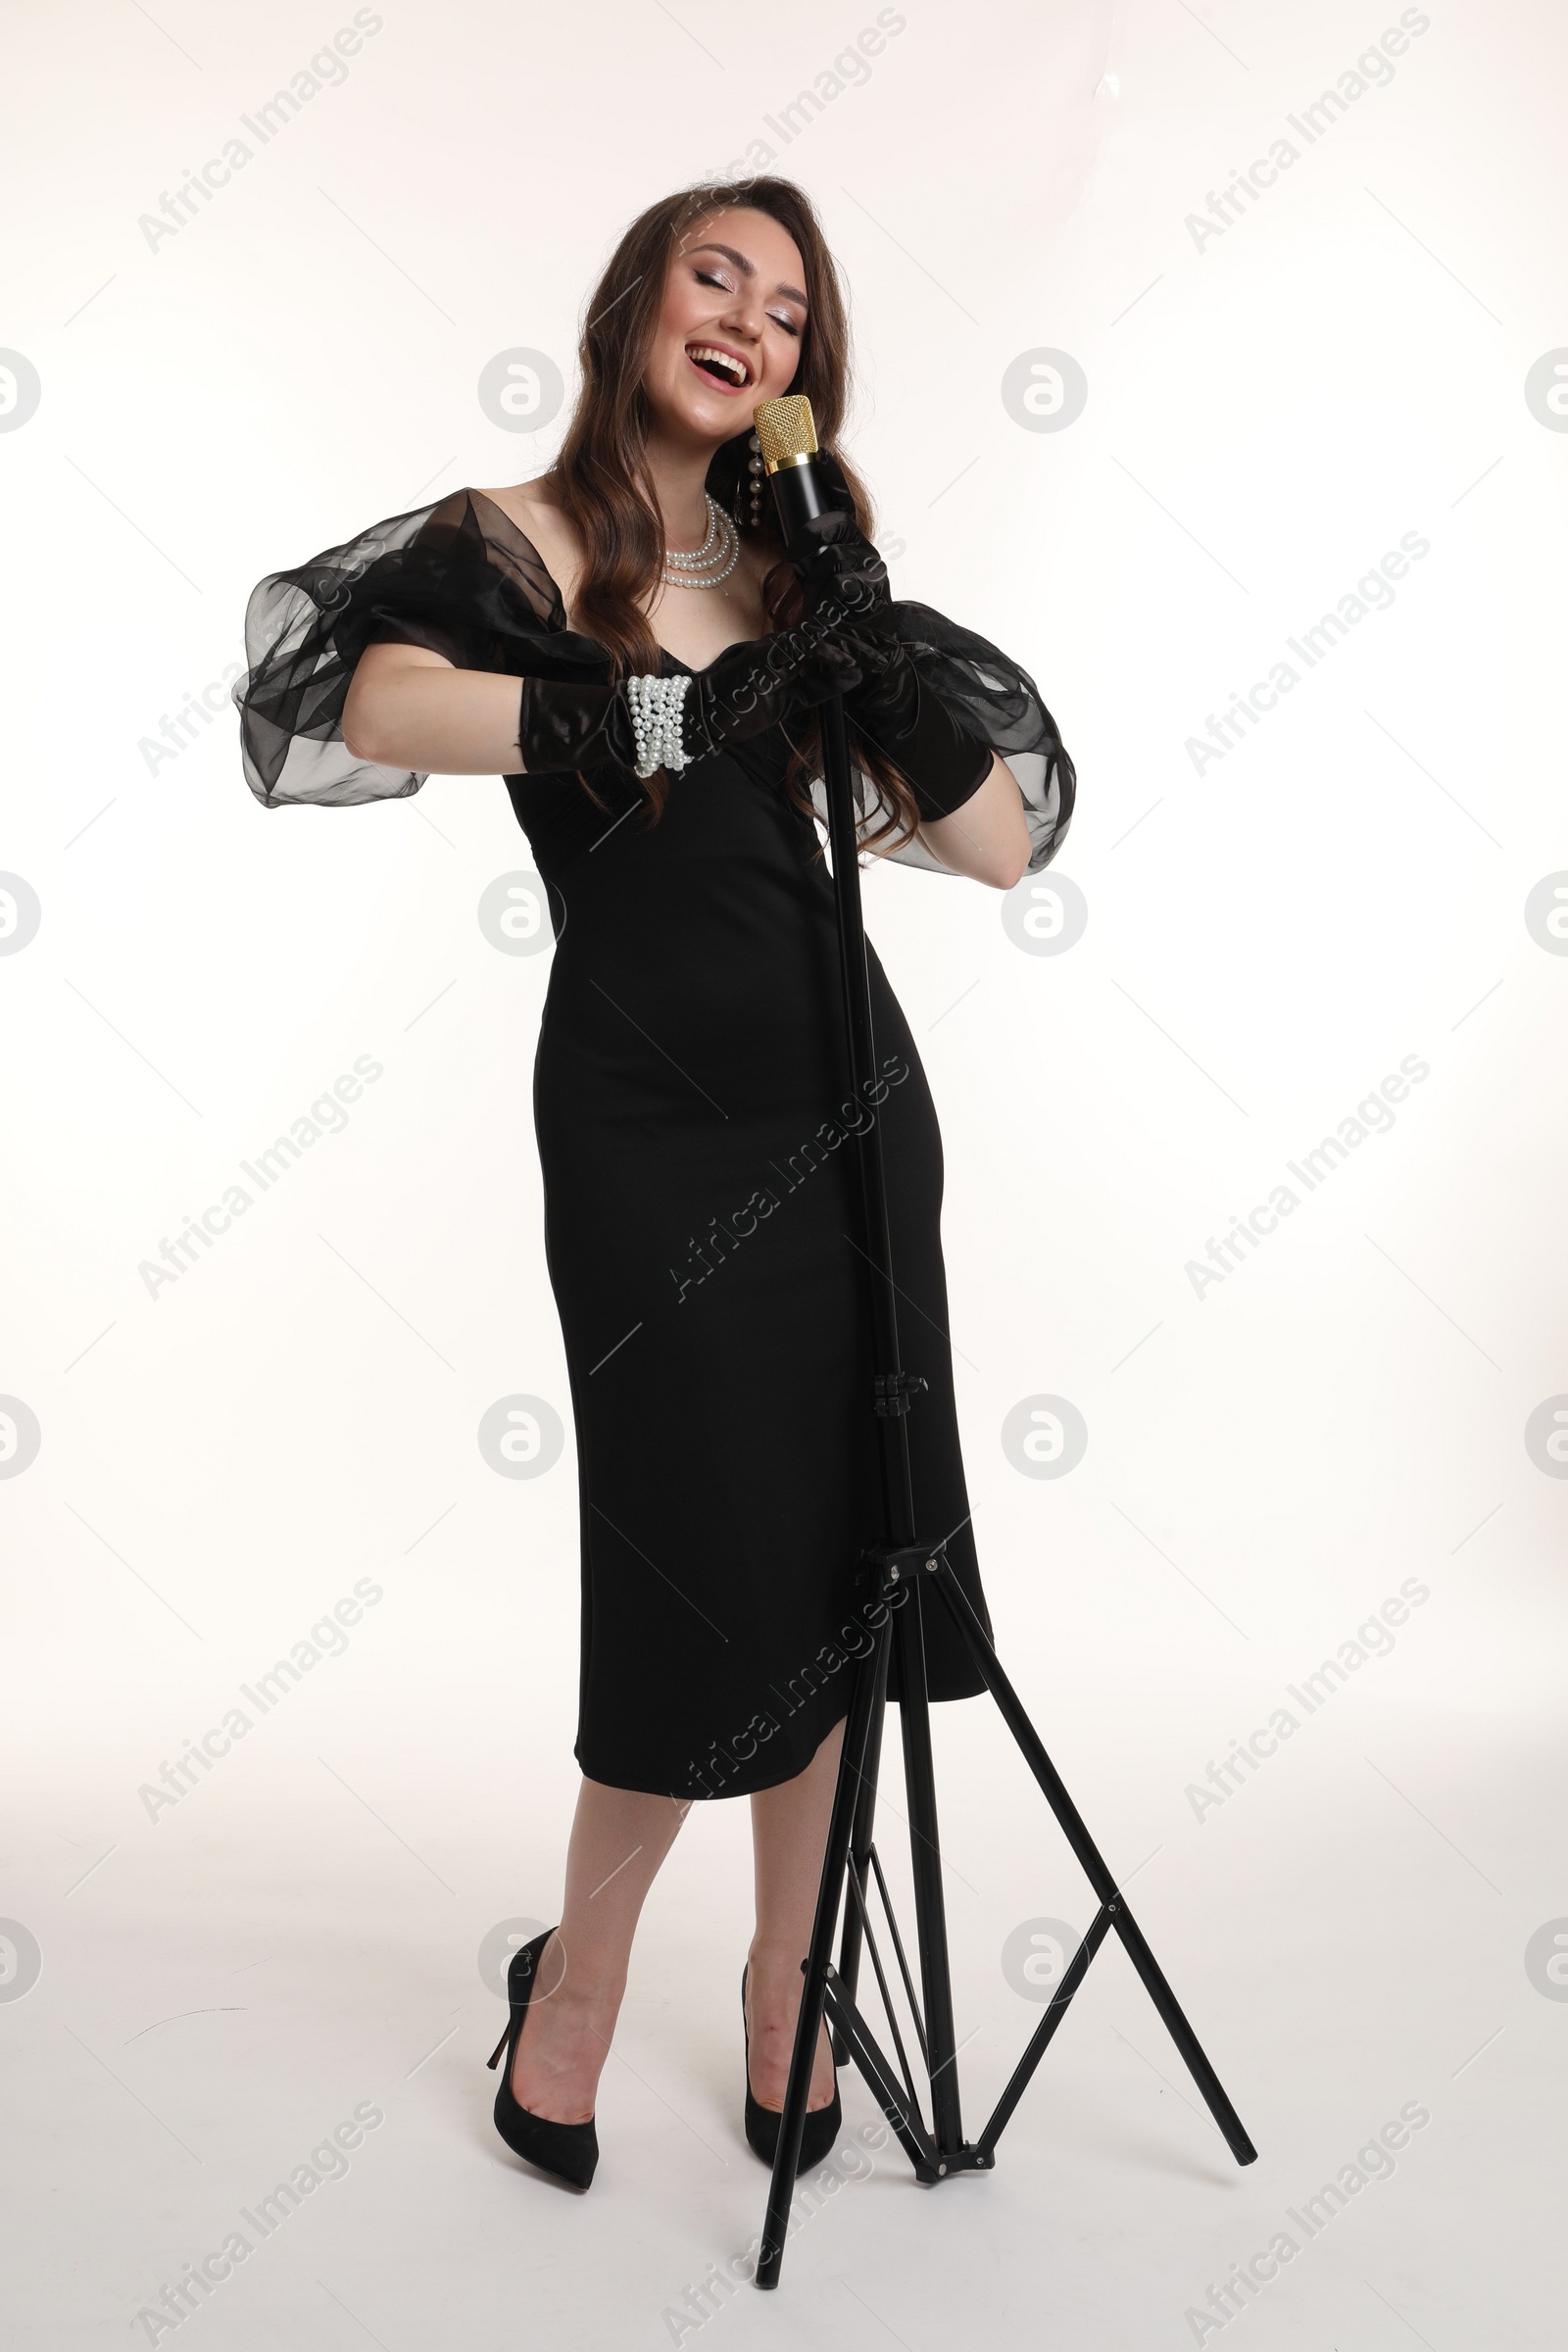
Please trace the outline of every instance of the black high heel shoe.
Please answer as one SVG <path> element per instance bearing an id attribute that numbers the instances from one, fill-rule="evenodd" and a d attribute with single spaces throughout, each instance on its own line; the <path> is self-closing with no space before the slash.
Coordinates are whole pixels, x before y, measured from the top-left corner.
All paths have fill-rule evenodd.
<path id="1" fill-rule="evenodd" d="M 746 1994 L 749 1972 L 749 1961 L 743 1971 L 741 1991 L 747 2066 L 745 2111 L 745 2132 L 753 2151 L 770 2167 L 774 2164 L 782 2112 L 764 2107 L 754 2096 L 749 2070 L 749 2028 L 746 2021 Z M 830 2106 L 806 2113 L 797 2175 L 821 2165 L 832 2152 L 842 2122 L 842 2109 L 837 2079 Z"/>
<path id="2" fill-rule="evenodd" d="M 512 2069 L 543 1949 L 554 1930 L 547 1930 L 514 1953 L 508 1971 L 509 2024 L 487 2066 L 494 2070 L 505 2051 L 506 2063 L 496 2094 L 494 2120 L 497 2131 L 509 2146 L 523 2159 L 586 2191 L 592 2180 L 599 2154 L 595 2123 L 565 2124 L 537 2116 L 517 2103 L 511 2086 Z"/>

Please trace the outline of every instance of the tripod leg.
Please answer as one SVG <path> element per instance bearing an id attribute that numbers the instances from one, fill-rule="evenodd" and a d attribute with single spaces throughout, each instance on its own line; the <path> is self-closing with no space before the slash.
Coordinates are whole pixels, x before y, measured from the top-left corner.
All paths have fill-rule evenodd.
<path id="1" fill-rule="evenodd" d="M 899 1613 L 901 1690 L 900 1707 L 931 2099 L 932 2127 L 939 2158 L 952 2157 L 963 2147 L 941 1856 L 920 1606 L 922 1580 L 917 1580 L 906 1605 Z"/>
<path id="2" fill-rule="evenodd" d="M 885 1618 L 871 1654 L 858 1663 L 842 1751 L 809 1948 L 806 1966 L 792 2058 L 755 2279 L 756 2286 L 769 2290 L 778 2284 L 790 2209 L 793 2199 L 815 2050 L 823 2014 L 827 1977 L 858 1803 L 869 1750 L 878 1694 L 885 1686 L 888 1623 Z"/>
<path id="3" fill-rule="evenodd" d="M 1255 2160 L 1256 2152 L 1152 1951 L 1120 1896 L 1117 1885 L 1000 1662 L 977 1616 L 944 1557 L 932 1582 L 938 1583 L 1003 1716 L 1058 1821 L 1101 1904 L 1110 1909 L 1113 1927 L 1237 2162 L 1243 2166 Z"/>
<path id="4" fill-rule="evenodd" d="M 1255 2161 L 1256 2151 L 1135 1920 L 1121 1903 L 1117 1905 L 1112 1922 L 1130 1958 L 1238 2164 L 1245 2165 Z"/>
<path id="5" fill-rule="evenodd" d="M 885 1640 L 879 1646 L 877 1661 L 878 1678 L 866 1755 L 858 1788 L 850 1851 L 850 1858 L 861 1886 L 869 1885 L 869 1863 L 873 1841 L 882 1729 L 885 1718 L 885 1691 L 891 1648 Z M 856 1997 L 863 1936 L 863 1923 L 859 1907 L 853 1902 L 845 1907 L 837 1973 L 852 2002 Z M 836 2023 L 831 2029 L 835 2067 L 845 2066 L 851 2051 Z"/>

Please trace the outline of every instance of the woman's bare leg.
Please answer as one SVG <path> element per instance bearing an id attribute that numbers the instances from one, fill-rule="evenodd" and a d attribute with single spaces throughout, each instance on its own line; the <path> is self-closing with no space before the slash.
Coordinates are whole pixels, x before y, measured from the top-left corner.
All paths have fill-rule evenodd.
<path id="1" fill-rule="evenodd" d="M 822 1741 L 809 1764 L 794 1780 L 752 1795 L 757 1925 L 749 1955 L 748 2003 L 753 2092 L 762 2106 L 782 2110 L 804 1979 L 801 1970 L 809 1945 L 844 1730 L 842 1721 Z M 826 2025 L 819 2036 L 808 2105 L 813 2110 L 831 2104 L 836 2084 Z"/>
<path id="2" fill-rule="evenodd" d="M 579 1794 L 568 1850 L 564 1903 L 561 1927 L 545 1946 L 512 2070 L 512 2089 L 520 2106 L 547 2120 L 570 2124 L 589 2121 L 625 1985 L 630 1947 L 645 1896 L 690 1807 L 686 1801 L 601 1785 L 584 1777 Z"/>

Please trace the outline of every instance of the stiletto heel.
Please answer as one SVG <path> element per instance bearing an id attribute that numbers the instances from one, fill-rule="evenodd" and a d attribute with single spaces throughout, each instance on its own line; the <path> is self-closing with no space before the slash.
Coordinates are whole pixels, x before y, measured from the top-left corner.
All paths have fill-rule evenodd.
<path id="1" fill-rule="evenodd" d="M 506 2052 L 506 2064 L 497 2091 L 493 2118 L 497 2131 L 513 2151 L 533 2165 L 585 2190 L 592 2180 L 599 2154 L 595 2123 L 565 2124 L 537 2116 L 517 2103 L 511 2086 L 512 2069 L 543 1949 L 555 1930 L 551 1928 L 514 1953 L 508 1971 L 509 2023 L 487 2066 L 493 2070 Z"/>
<path id="2" fill-rule="evenodd" d="M 782 2112 L 762 2106 L 756 2098 L 752 2088 L 749 2066 L 749 2029 L 746 2019 L 746 1995 L 749 1973 L 749 1961 L 743 1971 L 741 1993 L 746 2055 L 745 2132 L 749 2143 L 757 2155 L 771 2168 L 775 2158 Z M 827 2108 L 807 2112 L 796 2175 L 819 2167 L 832 2152 L 842 2121 L 842 2106 L 836 2077 L 833 2100 Z"/>

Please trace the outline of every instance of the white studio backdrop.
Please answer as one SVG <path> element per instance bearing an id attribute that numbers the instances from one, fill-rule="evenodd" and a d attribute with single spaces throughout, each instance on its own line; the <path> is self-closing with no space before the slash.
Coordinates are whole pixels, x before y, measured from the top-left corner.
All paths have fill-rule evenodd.
<path id="1" fill-rule="evenodd" d="M 1546 2339 L 1546 2224 L 1559 2196 L 1568 1907 L 1559 1815 L 1568 1393 L 1561 1220 L 1568 869 L 1558 684 L 1568 398 L 1561 130 L 1568 23 L 1550 6 L 924 5 L 740 13 L 704 0 L 564 8 L 95 5 L 12 19 L 0 455 L 7 530 L 4 904 L 9 1298 L 2 1353 L 6 1825 L 0 1992 L 22 2341 L 259 2346 L 901 2342 L 1134 2347 L 1477 2347 Z M 576 1496 L 563 1352 L 545 1274 L 528 1087 L 550 954 L 492 913 L 531 861 L 499 781 L 436 778 L 408 803 L 264 813 L 243 786 L 227 688 L 253 581 L 447 489 L 542 471 L 570 407 L 578 306 L 625 221 L 672 185 L 763 168 L 799 178 L 820 206 L 851 289 L 860 370 L 852 451 L 873 485 L 895 586 L 993 637 L 1036 675 L 1080 769 L 1080 810 L 1058 864 L 1008 896 L 900 869 L 866 875 L 867 918 L 924 1055 L 946 1132 L 953 1337 L 980 1553 L 1004 1656 L 1261 2151 L 1237 2173 L 1119 1953 L 1102 1955 L 986 2180 L 920 2206 L 893 2148 L 844 2162 L 766 2303 L 722 2274 L 760 2225 L 765 2179 L 741 2142 L 738 1976 L 750 1888 L 744 1806 L 699 1808 L 651 1897 L 600 2117 L 606 2161 L 581 2204 L 520 2174 L 489 2132 L 496 1950 L 555 1913 L 575 1779 Z M 1093 1905 L 992 1713 L 980 1702 L 937 1713 L 959 2030 L 977 2125 Z M 543 1473 L 493 1438 L 513 1408 L 568 1424 Z M 285 2228 L 236 2218 L 304 2167 Z M 255 2240 L 213 2286 L 187 2278 L 235 2231 Z M 901 1884 L 897 1744 L 882 1841 Z"/>

